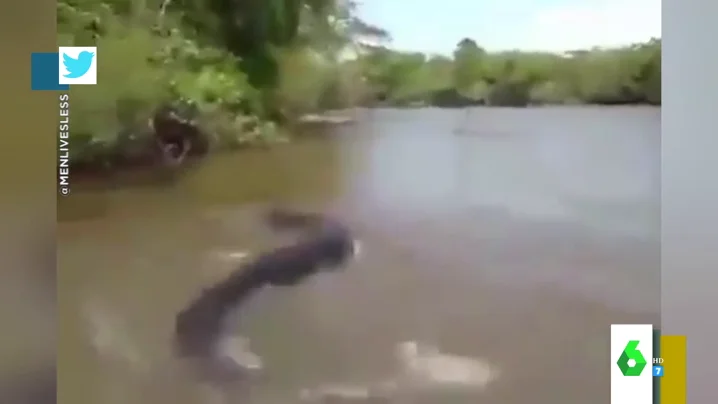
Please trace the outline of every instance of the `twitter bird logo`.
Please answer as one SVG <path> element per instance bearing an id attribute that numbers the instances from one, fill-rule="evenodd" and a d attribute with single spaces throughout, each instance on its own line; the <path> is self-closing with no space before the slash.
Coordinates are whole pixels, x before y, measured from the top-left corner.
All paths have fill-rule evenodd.
<path id="1" fill-rule="evenodd" d="M 81 51 L 78 56 L 77 59 L 75 59 L 66 54 L 63 54 L 63 62 L 66 69 L 69 73 L 64 75 L 64 77 L 69 78 L 79 78 L 85 75 L 89 70 L 92 64 L 94 53 L 86 51 Z"/>
<path id="2" fill-rule="evenodd" d="M 81 84 L 96 84 L 97 80 L 97 47 L 59 47 L 60 66 L 59 83 L 72 85 Z"/>

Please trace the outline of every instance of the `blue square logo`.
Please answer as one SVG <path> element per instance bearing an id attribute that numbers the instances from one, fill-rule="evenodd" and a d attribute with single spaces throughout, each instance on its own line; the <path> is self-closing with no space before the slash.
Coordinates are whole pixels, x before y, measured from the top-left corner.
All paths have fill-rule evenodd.
<path id="1" fill-rule="evenodd" d="M 97 83 L 97 47 L 60 47 L 59 52 L 51 53 L 31 53 L 31 90 L 36 91 L 69 91 L 69 85 L 93 85 Z"/>
<path id="2" fill-rule="evenodd" d="M 58 58 L 58 64 L 60 68 L 58 74 L 58 83 L 68 85 L 97 85 L 97 47 L 59 47 Z"/>
<path id="3" fill-rule="evenodd" d="M 664 375 L 664 367 L 659 365 L 657 365 L 652 367 L 652 373 L 654 377 L 663 377 Z"/>

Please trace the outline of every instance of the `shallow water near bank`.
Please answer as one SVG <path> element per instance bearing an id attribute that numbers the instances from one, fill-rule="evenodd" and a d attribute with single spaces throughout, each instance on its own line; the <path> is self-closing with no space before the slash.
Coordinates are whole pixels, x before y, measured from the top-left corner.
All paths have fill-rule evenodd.
<path id="1" fill-rule="evenodd" d="M 265 208 L 279 204 L 335 213 L 352 226 L 362 240 L 363 254 L 342 273 L 318 277 L 299 289 L 263 291 L 241 315 L 239 333 L 250 339 L 252 350 L 260 355 L 268 372 L 258 380 L 228 388 L 224 398 L 232 402 L 267 404 L 298 403 L 300 389 L 331 382 L 364 383 L 392 370 L 392 351 L 400 340 L 421 340 L 458 355 L 483 358 L 501 370 L 501 377 L 467 402 L 520 403 L 577 402 L 603 404 L 609 399 L 609 323 L 659 322 L 659 232 L 660 110 L 652 108 L 585 108 L 477 108 L 470 111 L 433 109 L 357 111 L 355 124 L 335 128 L 332 133 L 312 133 L 293 143 L 270 149 L 221 154 L 169 181 L 83 192 L 78 188 L 59 207 L 58 245 L 61 330 L 59 348 L 61 398 L 76 403 L 209 403 L 207 388 L 194 382 L 169 355 L 174 314 L 204 286 L 220 278 L 235 266 L 234 258 L 268 249 L 287 240 L 268 231 L 258 218 Z M 439 397 L 426 398 L 429 403 L 445 402 Z"/>

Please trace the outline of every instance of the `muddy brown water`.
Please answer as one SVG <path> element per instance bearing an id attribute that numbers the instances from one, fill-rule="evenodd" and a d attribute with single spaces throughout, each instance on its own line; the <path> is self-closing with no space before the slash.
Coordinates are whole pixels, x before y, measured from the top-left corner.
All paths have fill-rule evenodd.
<path id="1" fill-rule="evenodd" d="M 169 342 L 174 314 L 203 286 L 220 277 L 235 265 L 225 255 L 232 252 L 265 250 L 285 241 L 269 232 L 257 218 L 264 208 L 278 204 L 335 213 L 352 225 L 363 242 L 363 255 L 340 274 L 320 277 L 295 290 L 266 290 L 241 313 L 238 332 L 250 338 L 253 350 L 265 358 L 267 374 L 231 394 L 228 402 L 296 403 L 298 389 L 326 382 L 360 382 L 388 372 L 393 345 L 408 338 L 429 341 L 452 353 L 485 358 L 502 370 L 501 377 L 471 403 L 606 403 L 609 398 L 609 323 L 659 321 L 659 207 L 660 109 L 647 108 L 543 108 L 539 109 L 409 110 L 356 111 L 359 122 L 273 149 L 224 154 L 209 159 L 174 181 L 75 192 L 61 204 L 58 239 L 60 304 L 59 383 L 61 402 L 114 404 L 209 403 L 206 389 L 175 368 L 181 367 L 171 359 Z"/>

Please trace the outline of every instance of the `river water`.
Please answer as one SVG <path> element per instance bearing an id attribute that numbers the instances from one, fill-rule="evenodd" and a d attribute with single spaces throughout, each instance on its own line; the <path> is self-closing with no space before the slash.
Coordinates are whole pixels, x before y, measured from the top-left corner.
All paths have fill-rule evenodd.
<path id="1" fill-rule="evenodd" d="M 278 204 L 337 214 L 354 228 L 364 244 L 362 256 L 341 274 L 322 276 L 295 290 L 266 290 L 241 315 L 239 332 L 250 339 L 252 349 L 264 358 L 267 372 L 227 402 L 296 403 L 298 389 L 327 382 L 359 382 L 389 371 L 393 346 L 404 339 L 424 340 L 454 354 L 483 358 L 501 370 L 501 376 L 471 403 L 606 403 L 609 399 L 609 323 L 658 322 L 660 291 L 659 252 L 660 109 L 649 108 L 585 108 L 439 110 L 357 110 L 357 124 L 304 134 L 301 140 L 272 149 L 222 154 L 201 163 L 177 178 L 156 175 L 142 182 L 119 181 L 108 189 L 75 190 L 61 205 L 58 239 L 61 332 L 59 346 L 60 399 L 77 404 L 210 403 L 207 390 L 176 369 L 169 347 L 174 314 L 204 286 L 220 278 L 237 264 L 232 253 L 263 251 L 285 241 L 265 229 L 258 217 L 265 208 Z"/>

